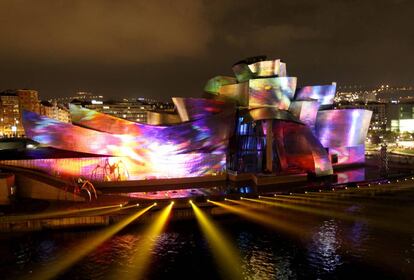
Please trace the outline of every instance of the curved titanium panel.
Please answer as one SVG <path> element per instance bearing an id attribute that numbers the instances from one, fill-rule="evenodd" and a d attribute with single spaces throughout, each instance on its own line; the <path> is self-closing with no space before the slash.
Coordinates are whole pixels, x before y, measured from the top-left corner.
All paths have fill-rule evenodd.
<path id="1" fill-rule="evenodd" d="M 287 75 L 286 63 L 281 62 L 280 65 L 279 73 L 278 76 L 281 77 L 286 77 Z"/>
<path id="2" fill-rule="evenodd" d="M 231 115 L 219 114 L 197 121 L 166 127 L 162 127 L 137 124 L 140 135 L 111 134 L 57 121 L 31 112 L 23 112 L 23 124 L 28 137 L 42 144 L 61 149 L 103 155 L 126 156 L 131 162 L 128 166 L 134 170 L 142 177 L 154 176 L 161 179 L 166 173 L 170 177 L 196 176 L 200 174 L 208 174 L 220 171 L 225 168 L 226 152 L 229 137 L 233 131 L 234 122 Z M 101 122 L 99 128 L 105 128 L 105 117 L 98 113 L 94 118 L 100 118 Z"/>
<path id="3" fill-rule="evenodd" d="M 271 78 L 266 78 L 254 79 L 249 81 L 249 108 L 260 107 L 274 107 L 281 110 L 288 110 L 290 103 L 293 98 L 296 87 L 296 77 L 273 77 Z"/>
<path id="4" fill-rule="evenodd" d="M 271 60 L 261 61 L 247 65 L 255 77 L 266 77 L 278 75 L 280 74 L 280 59 L 275 59 L 277 60 Z"/>
<path id="5" fill-rule="evenodd" d="M 250 63 L 247 61 L 243 61 L 234 65 L 233 65 L 232 69 L 236 77 L 238 82 L 245 82 L 249 80 L 262 77 L 266 77 L 277 76 L 282 77 L 286 76 L 286 64 L 281 62 L 279 58 L 275 60 L 263 60 Z"/>
<path id="6" fill-rule="evenodd" d="M 242 83 L 224 85 L 219 88 L 219 95 L 214 97 L 215 101 L 216 100 L 233 103 L 239 106 L 248 106 L 249 94 L 249 86 L 248 82 L 244 82 Z"/>
<path id="7" fill-rule="evenodd" d="M 335 98 L 336 88 L 336 83 L 334 83 L 330 85 L 308 86 L 307 86 L 300 88 L 298 88 L 295 95 L 295 100 L 299 100 L 297 101 L 304 100 L 315 99 L 319 101 L 322 105 L 329 105 L 333 104 L 334 96 Z"/>
<path id="8" fill-rule="evenodd" d="M 257 108 L 249 110 L 247 115 L 245 116 L 243 121 L 244 123 L 253 121 L 262 120 L 268 120 L 272 119 L 279 120 L 283 120 L 296 122 L 302 124 L 301 121 L 288 111 L 283 110 L 279 110 L 271 107 L 265 107 L 261 108 Z"/>
<path id="9" fill-rule="evenodd" d="M 313 131 L 315 130 L 315 124 L 318 111 L 320 105 L 318 101 L 314 100 L 316 101 L 295 101 L 291 102 L 289 109 L 290 112 L 301 121 L 305 124 Z"/>
<path id="10" fill-rule="evenodd" d="M 237 83 L 237 79 L 233 77 L 225 76 L 217 76 L 208 80 L 204 88 L 204 91 L 209 93 L 216 94 L 219 92 L 220 87 L 224 85 L 235 84 Z"/>
<path id="11" fill-rule="evenodd" d="M 224 154 L 191 153 L 177 155 L 166 158 L 158 158 L 146 165 L 142 165 L 127 157 L 104 157 L 70 158 L 39 159 L 17 160 L 0 160 L 0 164 L 15 166 L 39 170 L 53 176 L 70 179 L 79 177 L 93 181 L 112 181 L 141 180 L 159 178 L 170 178 L 191 177 L 217 174 L 224 171 L 226 158 Z M 119 166 L 111 172 L 109 166 Z"/>
<path id="12" fill-rule="evenodd" d="M 324 147 L 344 147 L 364 145 L 366 137 L 372 114 L 372 111 L 361 109 L 341 109 L 339 110 L 327 110 L 319 111 L 317 115 L 316 128 L 316 135 Z"/>
<path id="13" fill-rule="evenodd" d="M 328 154 L 324 148 L 315 137 L 309 128 L 304 125 L 292 122 L 282 121 L 273 121 L 273 132 L 277 154 L 279 158 L 280 167 L 282 171 L 286 171 L 298 168 L 315 174 L 318 176 L 329 175 L 333 173 L 332 166 Z"/>
<path id="14" fill-rule="evenodd" d="M 248 64 L 242 63 L 238 64 L 235 64 L 232 68 L 238 82 L 241 83 L 249 81 L 249 80 L 254 78 L 255 76 L 249 67 Z"/>
<path id="15" fill-rule="evenodd" d="M 342 165 L 349 164 L 364 163 L 365 161 L 365 146 L 363 145 L 357 145 L 359 146 L 345 147 L 333 147 L 329 148 L 329 153 L 331 157 L 337 157 L 337 161 L 334 165 Z"/>
<path id="16" fill-rule="evenodd" d="M 148 155 L 164 156 L 194 152 L 221 152 L 226 150 L 228 140 L 234 130 L 234 117 L 233 112 L 225 112 L 194 121 L 170 126 L 154 126 L 135 123 L 120 119 L 116 122 L 109 123 L 113 117 L 90 110 L 77 112 L 87 112 L 87 119 L 77 115 L 75 119 L 82 127 L 60 122 L 31 112 L 25 112 L 23 116 L 23 123 L 28 137 L 40 143 L 61 149 L 70 150 L 95 154 L 108 155 L 128 156 L 146 164 Z M 119 134 L 120 130 L 125 132 L 124 125 L 136 128 L 134 130 L 130 129 L 131 134 Z M 105 130 L 110 133 L 100 132 Z"/>
<path id="17" fill-rule="evenodd" d="M 172 99 L 177 109 L 179 115 L 181 119 L 184 123 L 186 121 L 199 119 L 207 116 L 216 114 L 221 112 L 224 110 L 231 110 L 235 111 L 233 104 L 223 103 L 225 102 L 215 100 L 199 98 L 187 98 L 173 97 Z"/>
<path id="18" fill-rule="evenodd" d="M 116 134 L 137 135 L 141 135 L 141 128 L 147 125 L 130 121 L 113 116 L 102 113 L 89 109 L 70 103 L 69 108 L 71 116 L 71 121 L 75 124 L 79 124 L 85 127 L 100 131 L 105 132 Z"/>
<path id="19" fill-rule="evenodd" d="M 204 118 L 189 122 L 180 123 L 173 125 L 156 126 L 133 122 L 74 105 L 71 105 L 70 110 L 73 123 L 88 128 L 99 131 L 107 132 L 113 134 L 125 134 L 131 136 L 139 136 L 141 141 L 155 142 L 170 141 L 174 140 L 174 143 L 183 143 L 188 141 L 193 138 L 197 139 L 201 145 L 199 148 L 208 148 L 207 137 L 213 137 L 212 142 L 226 140 L 231 136 L 234 124 L 229 121 L 225 124 L 220 122 L 224 119 L 234 120 L 234 111 L 226 110 L 217 114 L 211 115 Z M 203 144 L 200 142 L 206 142 Z"/>
<path id="20" fill-rule="evenodd" d="M 181 122 L 180 116 L 178 114 L 162 112 L 147 111 L 147 123 L 150 125 L 166 125 L 177 124 Z"/>
<path id="21" fill-rule="evenodd" d="M 45 117 L 32 112 L 24 111 L 23 114 L 23 124 L 26 135 L 28 138 L 45 145 L 60 149 L 87 153 L 103 155 L 114 155 L 123 156 L 128 149 L 133 154 L 132 146 L 135 146 L 131 138 L 126 135 L 114 135 L 77 126 L 67 123 Z"/>

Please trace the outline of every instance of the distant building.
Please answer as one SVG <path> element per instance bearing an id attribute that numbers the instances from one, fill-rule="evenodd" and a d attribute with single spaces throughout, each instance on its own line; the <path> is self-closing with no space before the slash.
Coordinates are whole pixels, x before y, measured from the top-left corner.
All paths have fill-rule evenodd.
<path id="1" fill-rule="evenodd" d="M 66 104 L 70 103 L 75 100 L 78 102 L 90 102 L 93 100 L 100 102 L 98 101 L 103 101 L 104 96 L 91 93 L 93 92 L 82 91 L 78 91 L 73 96 L 65 97 L 54 98 L 50 100 L 58 103 L 59 104 Z"/>
<path id="2" fill-rule="evenodd" d="M 20 111 L 25 110 L 38 113 L 40 112 L 40 102 L 38 96 L 38 92 L 35 90 L 23 89 L 22 89 L 15 90 L 16 93 L 19 98 L 20 106 Z"/>
<path id="3" fill-rule="evenodd" d="M 0 93 L 1 103 L 0 101 L 1 114 L 0 121 L 1 129 L 0 133 L 1 137 L 24 137 L 24 130 L 22 124 L 22 117 L 21 117 L 23 110 L 30 111 L 37 113 L 40 113 L 40 103 L 38 97 L 38 93 L 36 90 L 24 89 L 18 89 L 14 90 L 6 90 Z"/>
<path id="4" fill-rule="evenodd" d="M 71 122 L 70 113 L 68 109 L 60 105 L 58 105 L 56 101 L 48 102 L 50 101 L 42 101 L 40 107 L 40 114 L 48 117 L 54 119 L 64 122 L 68 123 Z"/>
<path id="5" fill-rule="evenodd" d="M 16 93 L 8 92 L 4 92 L 0 94 L 0 137 L 16 137 L 24 135 L 24 130 L 21 123 L 21 112 L 20 107 L 19 98 Z"/>
<path id="6" fill-rule="evenodd" d="M 135 122 L 147 123 L 147 111 L 173 112 L 175 106 L 171 103 L 158 102 L 153 100 L 149 100 L 142 98 L 132 98 L 130 99 L 123 99 L 120 101 L 112 100 L 104 101 L 92 100 L 89 102 L 83 102 L 79 100 L 74 100 L 72 103 L 81 105 L 86 108 L 110 115 L 120 118 Z"/>
<path id="7" fill-rule="evenodd" d="M 414 102 L 406 102 L 404 103 L 392 103 L 388 105 L 387 115 L 388 115 L 387 129 L 396 132 L 407 132 L 414 133 Z"/>
<path id="8" fill-rule="evenodd" d="M 64 122 L 70 122 L 70 112 L 64 107 L 57 104 L 57 102 L 40 101 L 38 92 L 36 90 L 24 89 L 15 89 L 11 90 L 6 90 L 0 93 L 0 137 L 24 137 L 25 135 L 24 129 L 22 123 L 22 117 L 23 111 L 28 111 L 43 115 Z"/>

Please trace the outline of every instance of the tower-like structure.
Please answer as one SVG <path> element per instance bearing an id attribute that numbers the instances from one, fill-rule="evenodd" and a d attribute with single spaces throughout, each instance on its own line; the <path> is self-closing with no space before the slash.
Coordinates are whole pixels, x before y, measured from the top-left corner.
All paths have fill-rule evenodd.
<path id="1" fill-rule="evenodd" d="M 205 97 L 235 104 L 237 109 L 235 132 L 230 144 L 228 158 L 228 168 L 238 172 L 250 172 L 295 173 L 300 170 L 312 173 L 319 176 L 332 174 L 332 166 L 364 162 L 364 143 L 372 112 L 360 109 L 338 110 L 333 110 L 333 103 L 336 91 L 336 83 L 325 85 L 297 87 L 297 78 L 288 76 L 286 69 L 286 64 L 279 59 L 269 60 L 264 56 L 258 56 L 239 61 L 232 66 L 235 77 L 217 76 L 209 80 L 204 88 L 206 93 Z"/>

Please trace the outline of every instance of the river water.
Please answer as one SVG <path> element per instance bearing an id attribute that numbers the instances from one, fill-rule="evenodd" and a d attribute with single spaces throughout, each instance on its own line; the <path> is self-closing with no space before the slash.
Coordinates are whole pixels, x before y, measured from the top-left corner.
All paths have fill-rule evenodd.
<path id="1" fill-rule="evenodd" d="M 248 279 L 414 279 L 414 185 L 412 188 L 382 192 L 368 192 L 361 190 L 360 194 L 355 190 L 354 196 L 331 196 L 325 203 L 311 202 L 310 208 L 321 210 L 316 213 L 291 209 L 268 207 L 261 209 L 250 208 L 247 210 L 272 216 L 273 221 L 287 222 L 297 231 L 287 231 L 255 222 L 235 215 L 214 219 L 214 223 L 225 233 L 240 255 L 244 277 Z M 150 255 L 148 269 L 144 279 L 221 279 L 224 265 L 217 262 L 206 239 L 195 220 L 170 222 L 158 237 Z M 96 234 L 102 229 L 86 229 L 80 230 L 49 231 L 19 234 L 0 235 L 0 273 L 7 279 L 16 279 L 29 276 L 41 267 L 54 267 L 58 255 L 63 252 L 76 253 L 73 248 L 81 241 Z M 139 250 L 143 232 L 148 225 L 130 225 L 109 239 L 58 277 L 60 279 L 114 279 L 120 270 L 125 279 L 136 267 L 131 259 L 135 252 Z"/>

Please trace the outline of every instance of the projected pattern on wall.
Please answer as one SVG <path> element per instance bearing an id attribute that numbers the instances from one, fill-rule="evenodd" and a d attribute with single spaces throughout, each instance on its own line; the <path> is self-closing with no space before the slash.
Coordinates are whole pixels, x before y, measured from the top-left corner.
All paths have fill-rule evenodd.
<path id="1" fill-rule="evenodd" d="M 120 180 L 128 180 L 190 177 L 222 173 L 229 169 L 240 173 L 247 172 L 297 173 L 306 172 L 319 176 L 333 174 L 332 165 L 339 165 L 364 162 L 364 143 L 372 112 L 359 109 L 333 110 L 332 106 L 337 84 L 296 88 L 297 77 L 288 77 L 286 71 L 286 64 L 278 60 L 266 60 L 266 57 L 253 57 L 241 61 L 232 66 L 236 77 L 218 76 L 210 79 L 205 86 L 205 98 L 173 98 L 176 108 L 174 120 L 164 125 L 153 125 L 133 122 L 111 116 L 71 104 L 72 124 L 63 123 L 26 111 L 23 116 L 23 124 L 28 137 L 42 144 L 60 149 L 99 155 L 96 159 L 66 159 L 65 164 L 60 160 L 35 160 L 20 163 L 45 171 L 56 168 L 65 176 L 85 176 L 104 161 L 107 167 L 121 161 L 128 171 L 128 175 L 116 176 Z M 110 180 L 102 175 L 94 180 Z M 18 161 L 8 164 L 19 165 Z"/>

